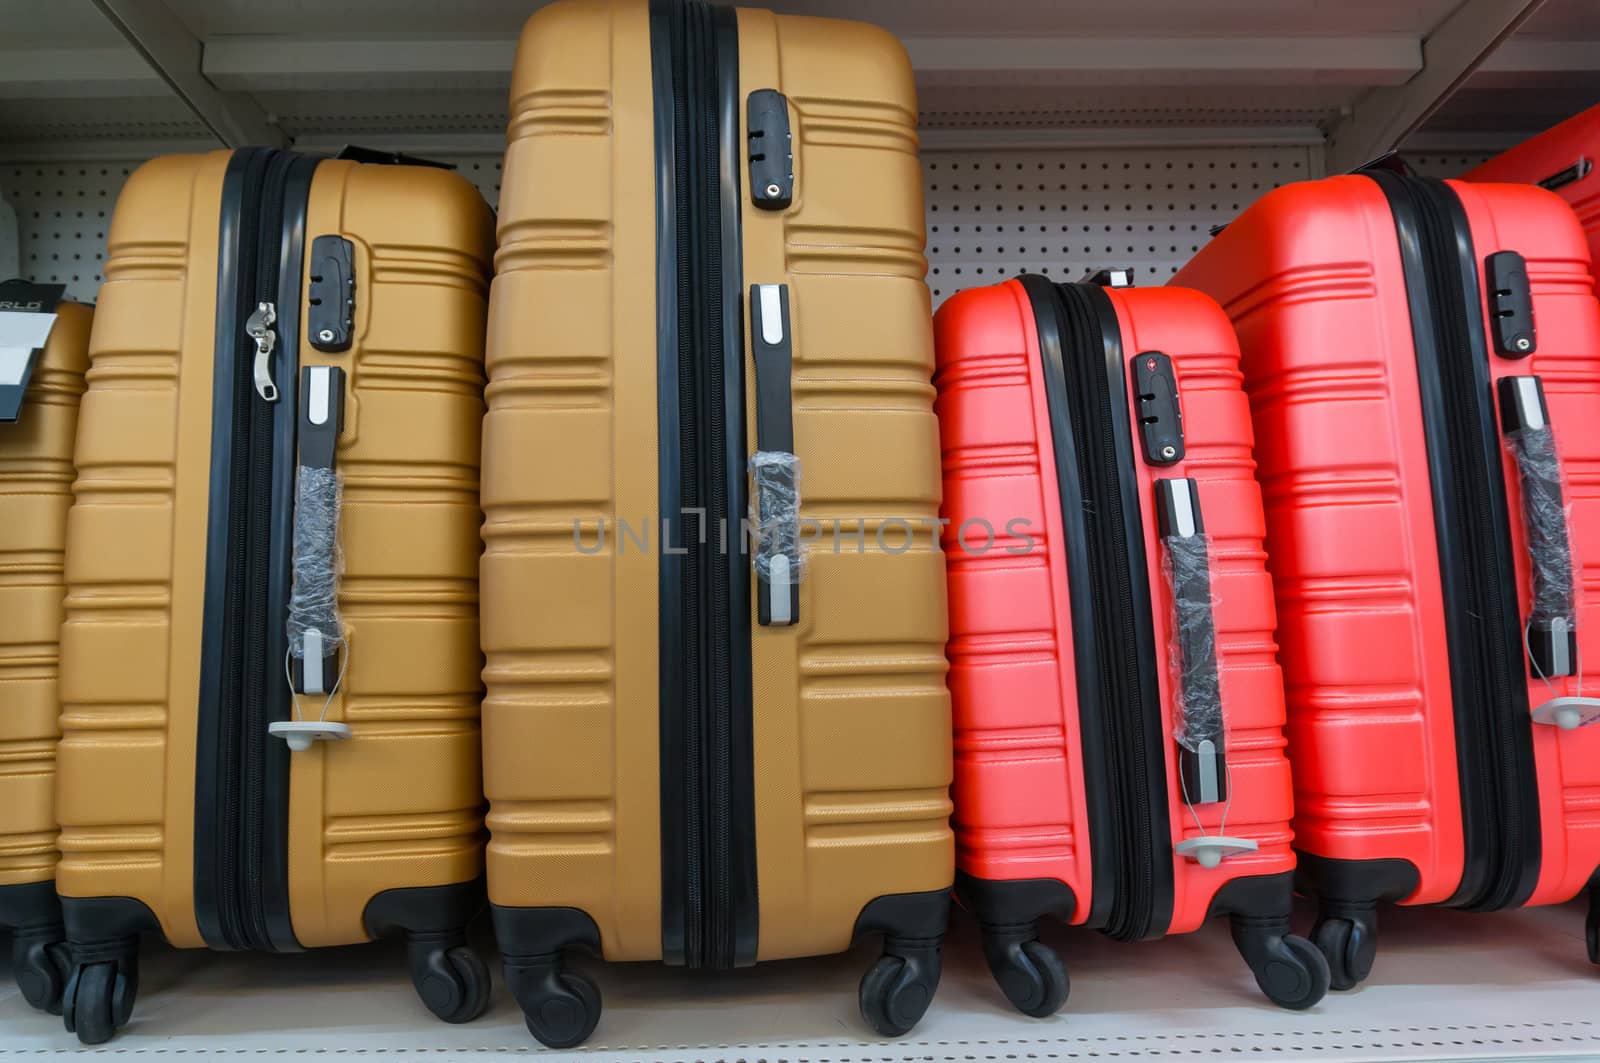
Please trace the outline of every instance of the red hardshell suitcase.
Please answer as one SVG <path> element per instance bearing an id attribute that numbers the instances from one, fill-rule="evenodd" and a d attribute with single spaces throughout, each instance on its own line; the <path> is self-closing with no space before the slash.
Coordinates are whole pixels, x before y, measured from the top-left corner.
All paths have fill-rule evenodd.
<path id="1" fill-rule="evenodd" d="M 1328 989 L 1328 967 L 1311 943 L 1288 933 L 1292 898 L 1291 785 L 1283 748 L 1284 694 L 1273 641 L 1274 607 L 1262 546 L 1263 517 L 1236 341 L 1221 308 L 1195 291 L 1111 287 L 1108 283 L 1055 285 L 1036 275 L 961 293 L 944 302 L 935 323 L 951 606 L 950 677 L 955 723 L 954 796 L 959 898 L 980 920 L 990 969 L 1011 1001 L 1026 1014 L 1047 1015 L 1063 1003 L 1068 983 L 1060 960 L 1037 940 L 1035 921 L 1049 914 L 1129 941 L 1194 930 L 1211 915 L 1230 914 L 1236 944 L 1268 997 L 1287 1008 L 1311 1007 Z"/>
<path id="2" fill-rule="evenodd" d="M 1594 161 L 1600 154 L 1600 105 L 1597 105 L 1467 172 L 1460 179 L 1477 183 L 1534 183 L 1557 193 L 1574 209 L 1587 235 L 1592 263 L 1600 263 L 1600 173 L 1594 173 Z"/>
<path id="3" fill-rule="evenodd" d="M 1374 960 L 1374 905 L 1381 900 L 1485 910 L 1565 901 L 1590 886 L 1589 953 L 1596 956 L 1596 869 L 1600 862 L 1600 727 L 1583 727 L 1596 713 L 1600 658 L 1600 371 L 1600 320 L 1581 226 L 1558 196 L 1531 185 L 1477 185 L 1371 172 L 1296 184 L 1269 193 L 1212 241 L 1172 282 L 1206 290 L 1224 305 L 1237 328 L 1256 427 L 1287 695 L 1300 887 L 1321 901 L 1314 938 L 1329 958 L 1338 989 L 1361 982 Z"/>

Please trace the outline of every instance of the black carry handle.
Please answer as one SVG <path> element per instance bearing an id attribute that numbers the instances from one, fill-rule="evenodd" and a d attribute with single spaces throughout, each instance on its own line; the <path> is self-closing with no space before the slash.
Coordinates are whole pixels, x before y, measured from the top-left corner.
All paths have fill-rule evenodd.
<path id="1" fill-rule="evenodd" d="M 1533 578 L 1533 601 L 1527 632 L 1530 669 L 1535 676 L 1550 678 L 1577 674 L 1576 601 L 1572 555 L 1562 487 L 1562 474 L 1541 379 L 1536 375 L 1502 377 L 1498 384 L 1502 426 L 1518 468 L 1524 522 Z"/>
<path id="2" fill-rule="evenodd" d="M 753 358 L 756 372 L 756 429 L 758 454 L 771 456 L 772 463 L 763 465 L 761 456 L 751 462 L 757 520 L 763 534 L 757 548 L 758 621 L 761 626 L 783 626 L 799 622 L 799 571 L 797 486 L 793 426 L 791 376 L 793 353 L 788 285 L 759 284 L 751 286 L 749 295 Z M 779 536 L 767 534 L 772 529 L 782 530 Z"/>
<path id="3" fill-rule="evenodd" d="M 1193 806 L 1226 801 L 1228 791 L 1221 692 L 1217 666 L 1215 628 L 1209 570 L 1209 557 L 1196 481 L 1187 478 L 1156 480 L 1158 528 L 1168 559 L 1167 572 L 1174 603 L 1175 629 L 1180 657 L 1180 701 L 1185 739 L 1179 745 L 1179 772 L 1185 801 Z"/>
<path id="4" fill-rule="evenodd" d="M 449 170 L 457 170 L 457 164 L 412 155 L 402 152 L 371 148 L 359 145 L 346 144 L 333 156 L 337 160 L 345 160 L 372 165 L 392 165 L 415 166 Z"/>
<path id="5" fill-rule="evenodd" d="M 1348 174 L 1362 174 L 1376 172 L 1389 172 L 1404 177 L 1416 176 L 1416 172 L 1398 149 L 1391 149 L 1350 170 Z"/>
<path id="6" fill-rule="evenodd" d="M 1586 178 L 1592 172 L 1593 166 L 1592 161 L 1586 157 L 1580 156 L 1572 165 L 1558 172 L 1536 182 L 1540 187 L 1553 191 Z"/>
<path id="7" fill-rule="evenodd" d="M 296 569 L 294 593 L 291 598 L 291 616 L 301 603 L 300 569 L 314 566 L 330 575 L 335 572 L 336 510 L 327 496 L 330 484 L 312 485 L 310 473 L 334 473 L 338 440 L 343 428 L 345 372 L 337 366 L 309 366 L 301 368 L 298 434 L 297 504 L 292 551 Z M 330 694 L 339 676 L 341 632 L 319 624 L 306 624 L 300 654 L 291 654 L 290 682 L 297 694 Z"/>

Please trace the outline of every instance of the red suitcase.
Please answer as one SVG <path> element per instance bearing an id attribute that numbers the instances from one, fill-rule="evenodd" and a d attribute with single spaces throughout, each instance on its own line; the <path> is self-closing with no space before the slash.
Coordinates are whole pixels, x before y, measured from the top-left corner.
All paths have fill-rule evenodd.
<path id="1" fill-rule="evenodd" d="M 1600 662 L 1600 368 L 1600 321 L 1582 232 L 1569 207 L 1533 185 L 1476 185 L 1373 173 L 1291 185 L 1268 194 L 1219 235 L 1173 280 L 1216 296 L 1237 326 L 1256 427 L 1288 702 L 1300 887 L 1321 901 L 1314 938 L 1330 959 L 1336 988 L 1348 988 L 1366 977 L 1375 952 L 1374 904 L 1383 900 L 1483 910 L 1565 901 L 1590 886 L 1589 952 L 1596 959 L 1595 873 L 1600 861 L 1600 727 L 1578 727 L 1596 713 L 1600 676 L 1579 661 Z"/>
<path id="2" fill-rule="evenodd" d="M 1573 207 L 1587 235 L 1591 260 L 1600 264 L 1600 173 L 1595 173 L 1594 164 L 1600 153 L 1600 105 L 1597 105 L 1492 159 L 1463 175 L 1462 180 L 1480 183 L 1533 183 L 1556 192 Z"/>
<path id="3" fill-rule="evenodd" d="M 1263 518 L 1236 342 L 1221 308 L 1195 291 L 1050 284 L 1032 276 L 956 295 L 943 304 L 935 322 L 951 606 L 950 679 L 956 727 L 954 792 L 959 898 L 979 919 L 991 972 L 1018 1009 L 1041 1017 L 1061 1006 L 1068 984 L 1060 959 L 1037 940 L 1035 921 L 1050 914 L 1128 941 L 1194 930 L 1211 915 L 1230 914 L 1235 942 L 1267 996 L 1287 1008 L 1308 1008 L 1326 993 L 1330 973 L 1311 942 L 1288 933 L 1292 897 L 1291 784 L 1283 747 L 1283 693 L 1273 640 L 1273 599 L 1262 546 Z"/>

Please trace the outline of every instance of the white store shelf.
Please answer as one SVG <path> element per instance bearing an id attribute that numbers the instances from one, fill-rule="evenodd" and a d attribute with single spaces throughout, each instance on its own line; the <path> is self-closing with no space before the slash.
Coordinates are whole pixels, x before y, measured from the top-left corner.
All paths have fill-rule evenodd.
<path id="1" fill-rule="evenodd" d="M 936 1060 L 1302 1058 L 1325 1060 L 1600 1058 L 1600 970 L 1585 962 L 1582 908 L 1574 905 L 1495 916 L 1385 910 L 1381 916 L 1382 953 L 1370 983 L 1297 1015 L 1267 1005 L 1232 947 L 1224 921 L 1184 938 L 1132 946 L 1053 926 L 1045 937 L 1067 957 L 1075 988 L 1064 1012 L 1046 1021 L 1013 1013 L 987 975 L 971 925 L 958 920 L 947 948 L 943 984 L 928 1018 L 902 1041 L 873 1038 L 856 1013 L 855 988 L 875 949 L 709 976 L 650 965 L 602 966 L 596 972 L 606 1004 L 599 1031 L 579 1053 L 542 1052 L 498 978 L 490 1013 L 466 1027 L 438 1024 L 414 997 L 397 943 L 278 957 L 175 952 L 152 942 L 145 952 L 135 1021 L 110 1044 L 91 1050 L 20 1001 L 0 947 L 0 1061 L 70 1056 L 346 1055 L 438 1060 L 517 1052 L 576 1059 L 800 1063 Z M 1404 86 L 1421 71 L 1428 35 L 1469 0 L 990 0 L 747 0 L 787 11 L 868 18 L 906 37 L 921 90 L 931 287 L 936 296 L 1032 270 L 1071 280 L 1093 265 L 1134 265 L 1141 284 L 1163 283 L 1219 225 L 1277 183 L 1323 175 L 1326 137 L 1369 93 Z M 350 141 L 445 157 L 496 202 L 514 37 L 536 0 L 161 0 L 198 44 L 200 71 L 222 92 L 315 151 Z M 206 126 L 87 0 L 0 0 L 0 190 L 16 211 L 23 274 L 95 297 L 111 207 L 130 169 L 153 154 L 215 147 Z M 1452 176 L 1520 137 L 1600 99 L 1600 2 L 1549 0 L 1445 102 L 1411 143 L 1432 153 L 1411 160 L 1430 175 Z"/>
<path id="2" fill-rule="evenodd" d="M 387 944 L 285 956 L 179 953 L 154 944 L 145 950 L 135 1019 L 114 1041 L 93 1051 L 98 1055 L 328 1054 L 448 1059 L 533 1051 L 552 1058 L 771 1063 L 866 1063 L 870 1061 L 1289 1057 L 1320 1060 L 1491 1060 L 1600 1057 L 1600 970 L 1586 963 L 1580 905 L 1496 915 L 1392 910 L 1380 913 L 1382 946 L 1373 978 L 1356 992 L 1333 994 L 1307 1013 L 1285 1013 L 1264 1002 L 1231 945 L 1225 921 L 1214 921 L 1196 935 L 1125 946 L 1090 932 L 1050 926 L 1044 937 L 1067 957 L 1074 984 L 1066 1009 L 1049 1020 L 1030 1020 L 1010 1010 L 988 977 L 971 925 L 959 918 L 947 947 L 943 982 L 929 1015 L 905 1040 L 872 1037 L 856 1013 L 855 986 L 875 950 L 710 975 L 645 964 L 599 966 L 595 973 L 606 1003 L 598 1031 L 581 1052 L 555 1053 L 535 1045 L 495 971 L 495 995 L 488 1015 L 457 1028 L 436 1022 L 413 997 L 399 949 Z M 0 1057 L 73 1054 L 78 1049 L 57 1018 L 28 1010 L 0 966 Z"/>

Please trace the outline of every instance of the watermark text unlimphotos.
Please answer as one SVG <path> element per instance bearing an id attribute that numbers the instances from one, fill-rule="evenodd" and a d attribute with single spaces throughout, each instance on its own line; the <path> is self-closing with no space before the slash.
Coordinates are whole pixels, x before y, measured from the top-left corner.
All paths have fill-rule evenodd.
<path id="1" fill-rule="evenodd" d="M 976 516 L 960 522 L 953 537 L 945 535 L 953 521 L 945 518 L 866 517 L 853 519 L 837 518 L 826 520 L 799 518 L 794 535 L 801 546 L 835 553 L 876 551 L 893 555 L 909 553 L 921 539 L 938 552 L 952 543 L 966 555 L 981 556 L 997 550 L 1012 555 L 1030 554 L 1038 543 L 1029 518 L 1015 517 L 999 522 Z M 677 521 L 667 518 L 573 520 L 573 543 L 578 552 L 591 555 L 605 551 L 609 535 L 617 554 L 661 552 L 670 555 L 686 555 L 692 543 L 711 544 L 724 555 L 730 550 L 730 523 L 726 518 L 708 522 L 704 509 L 690 508 Z M 741 519 L 733 544 L 742 554 L 758 553 L 763 539 L 763 526 L 748 518 Z"/>

